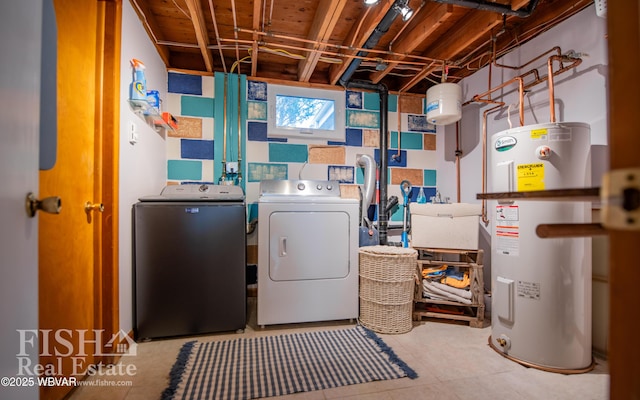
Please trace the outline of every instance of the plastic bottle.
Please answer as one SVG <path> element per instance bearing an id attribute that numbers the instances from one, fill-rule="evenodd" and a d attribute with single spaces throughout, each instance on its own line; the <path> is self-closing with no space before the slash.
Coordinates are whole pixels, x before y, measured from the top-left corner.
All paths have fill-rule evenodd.
<path id="1" fill-rule="evenodd" d="M 416 199 L 417 203 L 422 204 L 426 203 L 427 202 L 425 194 L 422 187 L 421 187 L 418 194 Z"/>
<path id="2" fill-rule="evenodd" d="M 136 59 L 132 59 L 131 62 L 133 69 L 133 78 L 132 82 L 130 86 L 130 100 L 142 100 L 146 101 L 147 97 L 146 81 L 145 74 L 145 66 L 141 61 Z"/>

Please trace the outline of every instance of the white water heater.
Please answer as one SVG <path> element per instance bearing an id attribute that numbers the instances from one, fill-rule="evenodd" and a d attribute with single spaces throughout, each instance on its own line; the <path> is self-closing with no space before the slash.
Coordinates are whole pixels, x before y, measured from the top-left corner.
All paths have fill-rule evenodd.
<path id="1" fill-rule="evenodd" d="M 535 227 L 543 223 L 590 223 L 591 203 L 566 201 L 490 201 L 488 207 L 488 215 L 492 225 L 492 332 L 490 340 L 491 347 L 509 358 L 522 364 L 550 371 L 568 373 L 586 372 L 592 368 L 592 343 L 591 238 L 538 238 Z M 583 123 L 550 123 L 513 128 L 493 135 L 489 143 L 490 148 L 488 192 L 512 192 L 591 187 L 590 126 Z"/>

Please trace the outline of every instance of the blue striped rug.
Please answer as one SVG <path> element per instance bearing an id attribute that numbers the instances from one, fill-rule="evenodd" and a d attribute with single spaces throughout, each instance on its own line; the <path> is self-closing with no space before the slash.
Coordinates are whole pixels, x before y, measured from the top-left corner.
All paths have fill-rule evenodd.
<path id="1" fill-rule="evenodd" d="M 318 390 L 374 381 L 394 379 L 403 377 L 416 378 L 417 374 L 400 359 L 394 353 L 375 333 L 361 326 L 351 328 L 327 331 L 285 334 L 276 336 L 241 338 L 231 340 L 207 342 L 193 341 L 184 345 L 171 372 L 170 385 L 163 393 L 163 399 L 251 399 L 284 395 L 293 393 Z"/>

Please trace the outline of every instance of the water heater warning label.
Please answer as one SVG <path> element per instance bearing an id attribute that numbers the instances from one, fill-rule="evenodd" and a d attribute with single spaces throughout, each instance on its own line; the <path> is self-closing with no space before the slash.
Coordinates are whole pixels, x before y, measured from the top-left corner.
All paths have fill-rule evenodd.
<path id="1" fill-rule="evenodd" d="M 530 191 L 543 190 L 545 189 L 544 180 L 544 163 L 535 163 L 531 164 L 517 164 L 517 191 Z"/>
<path id="2" fill-rule="evenodd" d="M 517 296 L 536 300 L 540 300 L 540 283 L 521 281 L 517 281 Z"/>
<path id="3" fill-rule="evenodd" d="M 499 254 L 514 256 L 519 255 L 519 206 L 515 205 L 496 205 L 495 226 L 496 249 Z"/>

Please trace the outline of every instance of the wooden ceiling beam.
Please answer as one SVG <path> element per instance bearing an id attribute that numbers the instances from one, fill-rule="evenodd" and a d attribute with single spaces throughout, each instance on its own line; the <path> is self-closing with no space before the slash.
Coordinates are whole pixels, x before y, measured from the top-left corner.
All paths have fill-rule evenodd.
<path id="1" fill-rule="evenodd" d="M 530 0 L 512 0 L 511 5 L 511 9 L 515 11 L 520 9 L 526 6 L 530 3 Z"/>
<path id="2" fill-rule="evenodd" d="M 251 58 L 251 76 L 257 76 L 258 54 L 259 49 L 258 46 L 258 42 L 259 38 L 258 34 L 254 33 L 252 36 L 253 40 Z M 255 32 L 259 30 L 260 26 L 261 13 L 262 7 L 262 0 L 254 0 L 253 14 L 252 27 Z"/>
<path id="3" fill-rule="evenodd" d="M 454 28 L 447 33 L 445 38 L 427 50 L 424 55 L 431 58 L 442 60 L 451 60 L 469 46 L 486 35 L 495 27 L 502 23 L 502 15 L 491 12 L 477 11 L 468 13 Z M 440 65 L 435 66 L 431 65 L 423 67 L 420 72 L 401 85 L 400 92 L 408 91 L 410 89 L 435 70 L 441 67 Z"/>
<path id="4" fill-rule="evenodd" d="M 425 40 L 445 21 L 453 14 L 453 5 L 443 4 L 431 3 L 422 8 L 418 14 L 412 21 L 411 25 L 407 27 L 406 31 L 396 40 L 397 44 L 393 48 L 393 52 L 409 54 Z M 374 83 L 378 83 L 400 63 L 390 61 L 385 69 L 371 74 L 369 79 Z M 401 61 L 407 57 L 399 56 L 391 56 L 388 61 L 396 60 Z"/>
<path id="5" fill-rule="evenodd" d="M 354 23 L 349 33 L 341 45 L 357 48 L 361 48 L 372 34 L 374 30 L 394 3 L 394 0 L 383 0 L 371 8 L 366 8 L 361 17 L 359 22 Z M 329 72 L 329 83 L 334 86 L 348 67 L 353 57 L 357 52 L 357 51 L 344 52 L 343 63 L 332 65 Z"/>
<path id="6" fill-rule="evenodd" d="M 308 53 L 307 57 L 299 62 L 298 67 L 298 80 L 304 82 L 308 82 L 321 56 L 321 52 L 327 47 L 319 44 L 328 41 L 336 25 L 348 0 L 320 0 L 309 34 L 307 39 L 320 43 L 313 44 L 308 44 L 307 47 L 314 49 Z"/>
<path id="7" fill-rule="evenodd" d="M 200 0 L 185 0 L 187 5 L 196 36 L 198 45 L 203 57 L 206 69 L 209 72 L 213 72 L 213 58 L 211 53 L 208 48 L 209 44 L 208 34 L 202 6 Z"/>
<path id="8" fill-rule="evenodd" d="M 157 50 L 166 67 L 170 67 L 170 53 L 167 47 L 158 43 L 162 38 L 158 36 L 162 31 L 160 26 L 155 19 L 151 10 L 150 10 L 146 1 L 133 0 L 133 6 L 147 33 Z"/>

